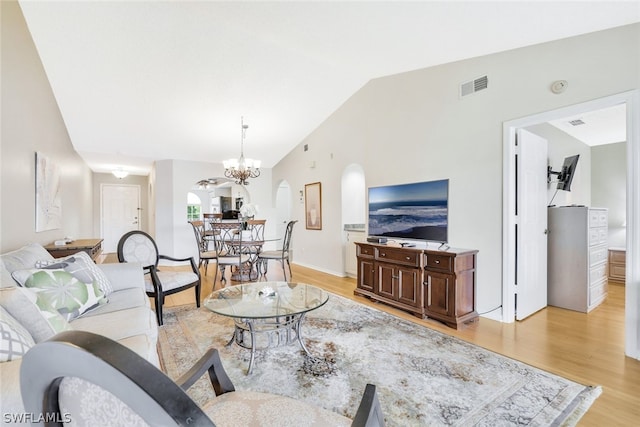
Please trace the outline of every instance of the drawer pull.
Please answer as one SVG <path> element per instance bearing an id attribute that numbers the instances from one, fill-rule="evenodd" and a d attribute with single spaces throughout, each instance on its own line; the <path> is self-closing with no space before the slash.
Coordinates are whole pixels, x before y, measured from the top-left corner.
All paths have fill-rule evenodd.
<path id="1" fill-rule="evenodd" d="M 435 260 L 435 264 L 440 264 L 440 260 Z"/>
<path id="2" fill-rule="evenodd" d="M 381 256 L 384 257 L 387 255 L 385 253 L 381 253 Z"/>
<path id="3" fill-rule="evenodd" d="M 406 259 L 407 260 L 411 260 L 411 257 L 407 256 Z"/>

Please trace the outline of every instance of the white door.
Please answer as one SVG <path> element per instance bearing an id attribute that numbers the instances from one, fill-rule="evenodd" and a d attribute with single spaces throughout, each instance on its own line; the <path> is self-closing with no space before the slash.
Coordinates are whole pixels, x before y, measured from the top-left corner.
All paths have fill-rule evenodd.
<path id="1" fill-rule="evenodd" d="M 516 283 L 516 319 L 521 320 L 547 306 L 547 169 L 548 145 L 546 140 L 523 129 L 517 129 L 518 154 L 517 167 L 517 193 L 516 200 L 517 204 Z"/>
<path id="2" fill-rule="evenodd" d="M 106 253 L 113 253 L 117 251 L 117 245 L 120 237 L 130 230 L 140 230 L 140 187 L 136 185 L 119 185 L 103 184 L 101 187 L 101 221 L 103 244 L 103 251 Z"/>
<path id="3" fill-rule="evenodd" d="M 276 237 L 281 238 L 283 237 L 285 232 L 287 223 L 291 220 L 291 193 L 289 184 L 284 180 L 278 187 L 276 195 Z M 282 247 L 282 240 L 277 244 Z"/>

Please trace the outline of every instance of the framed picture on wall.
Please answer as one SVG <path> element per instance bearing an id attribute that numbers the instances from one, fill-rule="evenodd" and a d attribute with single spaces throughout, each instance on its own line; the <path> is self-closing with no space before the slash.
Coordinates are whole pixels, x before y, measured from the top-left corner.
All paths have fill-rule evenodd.
<path id="1" fill-rule="evenodd" d="M 305 215 L 306 229 L 315 230 L 322 230 L 322 216 L 321 193 L 321 184 L 320 182 L 305 184 Z"/>
<path id="2" fill-rule="evenodd" d="M 62 228 L 62 213 L 61 202 L 60 179 L 60 167 L 48 157 L 45 156 L 41 153 L 35 152 L 35 177 L 36 185 L 35 194 L 36 198 L 35 203 L 36 208 L 35 217 L 36 221 L 35 226 L 35 231 L 39 232 L 58 229 Z"/>

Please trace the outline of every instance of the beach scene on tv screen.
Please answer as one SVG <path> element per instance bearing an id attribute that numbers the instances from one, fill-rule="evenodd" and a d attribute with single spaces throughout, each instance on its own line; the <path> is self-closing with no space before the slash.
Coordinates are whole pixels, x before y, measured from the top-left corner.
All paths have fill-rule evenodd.
<path id="1" fill-rule="evenodd" d="M 446 242 L 447 238 L 448 216 L 448 180 L 433 181 L 369 188 L 369 215 L 368 219 L 369 235 L 378 236 Z"/>

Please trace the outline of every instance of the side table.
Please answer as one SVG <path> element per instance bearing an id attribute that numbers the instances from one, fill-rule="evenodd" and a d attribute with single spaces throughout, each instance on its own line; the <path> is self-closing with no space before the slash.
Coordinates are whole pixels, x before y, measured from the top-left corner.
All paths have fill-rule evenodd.
<path id="1" fill-rule="evenodd" d="M 101 246 L 103 239 L 77 239 L 65 245 L 56 245 L 52 243 L 43 247 L 55 258 L 59 258 L 69 256 L 81 251 L 86 252 L 95 262 L 97 257 L 101 254 L 102 250 Z"/>
<path id="2" fill-rule="evenodd" d="M 609 248 L 609 280 L 618 282 L 624 284 L 626 279 L 626 248 L 621 247 L 619 248 Z"/>

